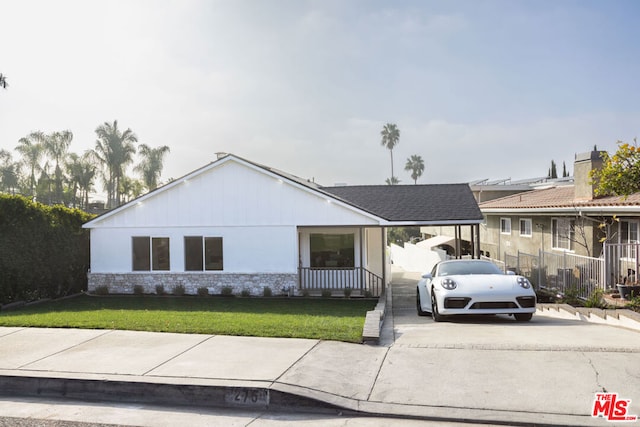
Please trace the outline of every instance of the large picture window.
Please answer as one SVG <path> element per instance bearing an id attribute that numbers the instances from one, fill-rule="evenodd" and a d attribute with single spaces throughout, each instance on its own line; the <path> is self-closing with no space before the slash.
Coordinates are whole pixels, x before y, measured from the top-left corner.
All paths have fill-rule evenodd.
<path id="1" fill-rule="evenodd" d="M 573 244 L 575 228 L 575 221 L 567 218 L 554 218 L 552 221 L 552 246 L 554 249 L 571 250 L 573 249 Z"/>
<path id="2" fill-rule="evenodd" d="M 170 270 L 170 257 L 169 238 L 163 237 L 156 237 L 152 238 L 148 236 L 132 237 L 132 267 L 133 271 L 166 271 Z"/>
<path id="3" fill-rule="evenodd" d="M 343 267 L 354 268 L 354 234 L 310 234 L 310 262 L 312 268 L 322 268 Z"/>
<path id="4" fill-rule="evenodd" d="M 184 238 L 185 244 L 185 271 L 210 271 L 223 270 L 223 241 L 221 237 L 188 236 Z"/>

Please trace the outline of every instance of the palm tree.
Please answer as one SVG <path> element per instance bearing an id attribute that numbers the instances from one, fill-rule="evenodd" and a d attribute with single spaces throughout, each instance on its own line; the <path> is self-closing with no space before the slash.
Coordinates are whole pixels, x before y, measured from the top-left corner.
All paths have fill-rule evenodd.
<path id="1" fill-rule="evenodd" d="M 129 127 L 124 132 L 119 129 L 117 120 L 114 120 L 113 124 L 106 122 L 102 125 L 98 126 L 95 131 L 98 137 L 95 148 L 93 152 L 97 160 L 102 164 L 103 170 L 103 175 L 107 189 L 108 196 L 107 207 L 113 207 L 120 205 L 120 182 L 124 176 L 126 166 L 133 161 L 133 155 L 136 150 L 134 144 L 138 141 L 137 137 Z"/>
<path id="2" fill-rule="evenodd" d="M 93 188 L 93 183 L 96 173 L 96 167 L 89 150 L 80 158 L 78 173 L 76 178 L 81 197 L 81 205 L 85 210 L 88 209 L 89 201 L 89 193 Z"/>
<path id="3" fill-rule="evenodd" d="M 55 162 L 54 177 L 53 181 L 55 189 L 54 192 L 54 203 L 63 203 L 63 172 L 60 165 L 65 159 L 67 155 L 68 149 L 73 139 L 73 133 L 69 130 L 65 130 L 60 132 L 54 132 L 46 137 L 44 146 L 45 150 Z"/>
<path id="4" fill-rule="evenodd" d="M 391 178 L 387 178 L 385 181 L 387 185 L 396 185 L 400 183 L 400 181 L 397 177 L 393 176 Z"/>
<path id="5" fill-rule="evenodd" d="M 19 145 L 15 148 L 17 152 L 21 154 L 23 163 L 29 170 L 29 194 L 32 198 L 36 198 L 36 187 L 37 183 L 36 178 L 36 172 L 41 170 L 40 162 L 44 150 L 43 145 L 46 138 L 42 132 L 38 131 L 34 132 L 25 137 L 19 139 Z"/>
<path id="6" fill-rule="evenodd" d="M 128 202 L 140 196 L 144 191 L 145 184 L 140 180 L 133 179 L 128 177 L 124 176 L 121 181 L 121 193 L 125 202 Z"/>
<path id="7" fill-rule="evenodd" d="M 0 74 L 0 87 L 4 88 L 5 90 L 8 86 L 8 84 L 6 80 L 6 76 L 1 73 Z"/>
<path id="8" fill-rule="evenodd" d="M 411 155 L 407 160 L 405 167 L 405 171 L 411 171 L 411 177 L 414 181 L 414 184 L 417 184 L 417 179 L 421 176 L 423 172 L 425 167 L 423 159 L 418 155 Z"/>
<path id="9" fill-rule="evenodd" d="M 73 206 L 76 207 L 76 203 L 78 198 L 80 207 L 86 210 L 88 207 L 88 197 L 89 193 L 93 188 L 93 183 L 96 173 L 96 166 L 93 161 L 90 149 L 81 156 L 71 152 L 68 158 L 67 165 L 71 188 Z"/>
<path id="10" fill-rule="evenodd" d="M 399 142 L 400 132 L 395 124 L 387 123 L 383 128 L 381 132 L 382 139 L 380 144 L 390 150 L 391 160 L 391 178 L 395 177 L 393 170 L 393 149 Z"/>
<path id="11" fill-rule="evenodd" d="M 19 184 L 18 164 L 12 161 L 12 156 L 10 152 L 0 148 L 0 190 L 15 194 L 15 191 Z"/>
<path id="12" fill-rule="evenodd" d="M 157 188 L 159 178 L 161 174 L 163 167 L 164 156 L 171 151 L 168 146 L 163 146 L 156 148 L 151 148 L 145 144 L 141 144 L 139 147 L 139 153 L 142 157 L 140 164 L 133 170 L 140 172 L 145 186 L 150 191 Z"/>

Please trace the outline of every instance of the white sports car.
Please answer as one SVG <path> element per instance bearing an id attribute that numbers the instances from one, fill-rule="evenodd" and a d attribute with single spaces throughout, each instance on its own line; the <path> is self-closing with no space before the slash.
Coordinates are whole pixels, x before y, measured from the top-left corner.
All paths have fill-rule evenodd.
<path id="1" fill-rule="evenodd" d="M 509 314 L 514 316 L 517 321 L 529 321 L 536 310 L 536 295 L 529 281 L 524 277 L 516 275 L 512 272 L 503 273 L 496 265 L 488 261 L 480 260 L 450 260 L 440 262 L 434 266 L 432 272 L 423 275 L 417 286 L 417 310 L 419 315 L 424 316 L 430 312 L 435 322 L 442 321 L 444 315 L 471 314 Z"/>

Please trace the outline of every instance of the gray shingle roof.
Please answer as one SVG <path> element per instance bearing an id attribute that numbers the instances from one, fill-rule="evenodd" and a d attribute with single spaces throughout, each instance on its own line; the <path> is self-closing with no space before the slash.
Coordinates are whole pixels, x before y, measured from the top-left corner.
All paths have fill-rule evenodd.
<path id="1" fill-rule="evenodd" d="M 350 204 L 389 221 L 423 222 L 427 223 L 482 222 L 483 216 L 468 184 L 434 184 L 432 185 L 392 185 L 322 187 L 322 190 Z"/>

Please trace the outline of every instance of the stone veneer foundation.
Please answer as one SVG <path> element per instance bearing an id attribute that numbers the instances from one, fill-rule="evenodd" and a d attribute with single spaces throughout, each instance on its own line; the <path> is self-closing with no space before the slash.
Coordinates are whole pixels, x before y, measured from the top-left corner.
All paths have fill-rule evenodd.
<path id="1" fill-rule="evenodd" d="M 197 295 L 199 288 L 206 287 L 210 295 L 221 294 L 223 288 L 229 287 L 233 290 L 233 294 L 240 295 L 243 291 L 247 291 L 254 296 L 264 296 L 264 288 L 269 287 L 274 295 L 280 295 L 285 294 L 296 295 L 298 284 L 298 274 L 279 273 L 267 274 L 263 273 L 249 274 L 214 274 L 192 273 L 88 273 L 88 292 L 95 292 L 97 288 L 106 286 L 110 294 L 134 294 L 134 287 L 138 285 L 142 287 L 142 292 L 146 294 L 156 294 L 156 285 L 163 285 L 165 293 L 173 293 L 174 287 L 182 285 L 186 295 Z"/>

